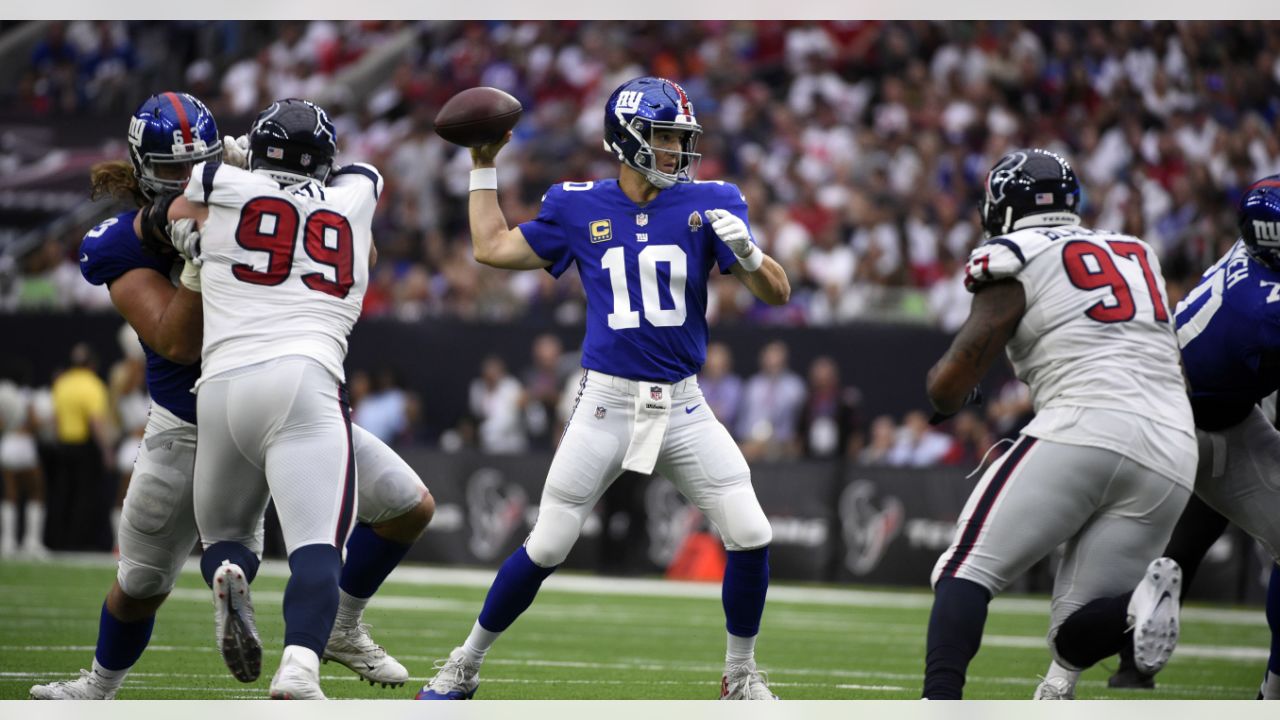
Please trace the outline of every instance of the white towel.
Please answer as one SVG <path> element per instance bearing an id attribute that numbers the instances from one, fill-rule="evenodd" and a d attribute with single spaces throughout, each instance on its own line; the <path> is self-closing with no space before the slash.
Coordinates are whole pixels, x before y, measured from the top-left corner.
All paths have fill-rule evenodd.
<path id="1" fill-rule="evenodd" d="M 652 473 L 668 427 L 671 404 L 672 385 L 645 381 L 636 383 L 638 392 L 635 401 L 634 422 L 629 446 L 622 462 L 622 469 L 645 474 Z"/>

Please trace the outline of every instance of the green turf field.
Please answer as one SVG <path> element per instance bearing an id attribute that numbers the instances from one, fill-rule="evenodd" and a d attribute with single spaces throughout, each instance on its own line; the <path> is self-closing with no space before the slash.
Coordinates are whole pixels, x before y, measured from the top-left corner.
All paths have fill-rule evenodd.
<path id="1" fill-rule="evenodd" d="M 716 586 L 643 582 L 567 575 L 554 575 L 532 608 L 493 649 L 484 665 L 479 699 L 709 699 L 717 696 L 724 648 L 723 620 Z M 774 690 L 784 699 L 905 699 L 918 697 L 930 596 L 921 592 L 773 585 L 757 654 Z M 115 572 L 109 558 L 77 558 L 42 564 L 4 562 L 0 572 L 0 699 L 25 699 L 31 684 L 72 677 L 91 660 L 102 599 Z M 258 621 L 265 647 L 263 678 L 249 686 L 236 682 L 224 668 L 214 648 L 211 604 L 207 589 L 191 566 L 159 616 L 150 647 L 117 697 L 121 699 L 264 698 L 280 652 L 283 629 L 280 606 L 286 568 L 279 562 L 266 564 L 253 589 Z M 330 698 L 409 698 L 432 673 L 432 663 L 462 641 L 476 616 L 492 572 L 402 568 L 385 584 L 366 614 L 376 639 L 411 670 L 410 686 L 374 689 L 339 664 L 322 665 L 322 685 Z M 1193 606 L 1184 613 L 1183 638 L 1156 691 L 1108 691 L 1104 667 L 1088 671 L 1077 690 L 1081 698 L 1253 699 L 1264 666 L 1269 637 L 1261 609 L 1236 610 Z M 982 650 L 971 668 L 966 697 L 1028 699 L 1049 661 L 1043 639 L 1048 603 L 1042 598 L 1000 598 L 993 606 Z"/>

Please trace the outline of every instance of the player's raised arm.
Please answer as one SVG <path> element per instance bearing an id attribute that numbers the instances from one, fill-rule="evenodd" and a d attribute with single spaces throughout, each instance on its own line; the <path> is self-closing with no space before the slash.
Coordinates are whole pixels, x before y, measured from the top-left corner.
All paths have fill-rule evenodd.
<path id="1" fill-rule="evenodd" d="M 1002 353 L 1008 340 L 1012 337 L 1025 310 L 1026 300 L 1023 285 L 1015 279 L 1004 279 L 983 285 L 976 290 L 969 316 L 957 334 L 950 348 L 930 370 L 927 377 L 927 393 L 934 408 L 940 415 L 950 415 L 958 412 L 997 357 Z"/>
<path id="2" fill-rule="evenodd" d="M 469 218 L 475 259 L 482 264 L 500 268 L 520 270 L 544 268 L 551 264 L 533 251 L 519 227 L 510 228 L 498 203 L 495 157 L 512 137 L 510 131 L 498 142 L 471 148 L 473 167 L 471 174 L 469 201 Z"/>
<path id="3" fill-rule="evenodd" d="M 730 248 L 739 261 L 731 267 L 731 272 L 759 299 L 771 305 L 784 305 L 789 301 L 790 285 L 784 269 L 776 261 L 769 257 L 751 240 L 749 228 L 743 219 L 726 209 L 709 209 L 705 213 L 717 237 Z"/>

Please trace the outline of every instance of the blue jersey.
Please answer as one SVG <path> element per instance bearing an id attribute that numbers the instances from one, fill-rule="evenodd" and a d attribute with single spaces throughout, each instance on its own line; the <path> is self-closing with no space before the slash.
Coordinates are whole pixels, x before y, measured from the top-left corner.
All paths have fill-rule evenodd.
<path id="1" fill-rule="evenodd" d="M 1280 388 L 1280 272 L 1265 267 L 1248 255 L 1242 242 L 1238 243 L 1203 275 L 1200 284 L 1177 306 L 1176 321 L 1183 362 L 1190 386 L 1192 406 L 1198 428 L 1215 431 L 1236 425 L 1247 416 L 1254 404 Z"/>
<path id="2" fill-rule="evenodd" d="M 643 207 L 630 200 L 613 179 L 599 182 L 565 183 L 552 187 L 544 196 L 538 217 L 519 226 L 532 249 L 551 264 L 547 270 L 557 277 L 575 262 L 587 296 L 587 320 L 582 363 L 585 368 L 630 379 L 674 382 L 697 373 L 704 361 L 708 331 L 706 319 L 707 281 L 713 265 L 726 274 L 738 258 L 715 234 L 705 216 L 706 209 L 724 209 L 747 221 L 747 204 L 736 186 L 719 182 L 681 183 L 662 191 Z"/>
<path id="3" fill-rule="evenodd" d="M 109 284 L 129 271 L 140 268 L 153 270 L 168 278 L 174 278 L 174 272 L 180 270 L 173 259 L 154 256 L 142 250 L 140 242 L 133 229 L 133 221 L 137 211 L 130 211 L 104 221 L 87 232 L 80 246 L 80 269 L 86 280 L 95 285 Z M 166 359 L 142 342 L 146 358 L 146 378 L 148 390 L 152 400 L 183 420 L 192 423 L 196 422 L 195 396 L 190 392 L 200 374 L 200 364 L 182 365 Z"/>

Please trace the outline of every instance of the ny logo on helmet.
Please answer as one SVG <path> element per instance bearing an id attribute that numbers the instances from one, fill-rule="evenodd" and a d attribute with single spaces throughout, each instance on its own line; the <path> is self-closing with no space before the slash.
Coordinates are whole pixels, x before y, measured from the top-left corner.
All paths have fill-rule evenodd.
<path id="1" fill-rule="evenodd" d="M 1252 220 L 1254 235 L 1259 245 L 1270 247 L 1280 247 L 1280 222 L 1256 220 Z"/>
<path id="2" fill-rule="evenodd" d="M 639 109 L 643 95 L 642 91 L 628 90 L 619 93 L 616 106 L 618 112 L 629 113 L 634 113 Z"/>

